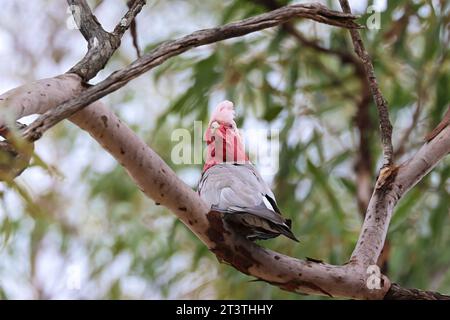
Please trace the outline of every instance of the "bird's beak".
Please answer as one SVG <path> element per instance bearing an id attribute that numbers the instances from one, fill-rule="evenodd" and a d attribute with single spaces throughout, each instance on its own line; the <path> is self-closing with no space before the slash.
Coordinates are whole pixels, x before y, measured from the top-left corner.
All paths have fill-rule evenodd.
<path id="1" fill-rule="evenodd" d="M 213 135 L 215 131 L 215 130 L 220 127 L 219 123 L 217 121 L 213 121 L 211 124 L 211 127 L 210 125 Z"/>

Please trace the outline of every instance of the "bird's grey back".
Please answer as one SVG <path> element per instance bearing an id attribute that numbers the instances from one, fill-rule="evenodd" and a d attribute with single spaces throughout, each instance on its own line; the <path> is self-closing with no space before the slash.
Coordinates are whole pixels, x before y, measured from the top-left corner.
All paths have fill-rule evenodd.
<path id="1" fill-rule="evenodd" d="M 200 197 L 210 206 L 216 206 L 221 209 L 237 206 L 244 207 L 252 207 L 260 205 L 264 201 L 263 197 L 267 195 L 275 201 L 273 193 L 252 164 L 231 164 L 225 163 L 223 164 L 218 164 L 208 169 L 203 175 L 199 183 L 198 189 Z M 206 184 L 209 187 L 205 188 Z"/>
<path id="2" fill-rule="evenodd" d="M 273 193 L 252 164 L 225 163 L 215 165 L 204 172 L 198 186 L 198 191 L 201 198 L 211 208 L 223 213 L 226 220 L 241 229 L 241 233 L 247 236 L 251 240 L 272 238 L 282 234 L 296 241 L 298 241 L 290 229 L 290 220 L 285 220 L 282 216 L 277 206 L 275 198 Z"/>

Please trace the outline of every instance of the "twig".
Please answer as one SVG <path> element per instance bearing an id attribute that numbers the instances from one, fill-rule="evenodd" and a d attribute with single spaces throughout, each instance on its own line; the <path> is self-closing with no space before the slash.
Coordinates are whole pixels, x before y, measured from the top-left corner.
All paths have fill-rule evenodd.
<path id="1" fill-rule="evenodd" d="M 133 19 L 130 26 L 130 33 L 132 38 L 132 42 L 134 47 L 136 51 L 137 57 L 140 58 L 141 56 L 141 52 L 138 40 L 137 30 L 137 26 L 136 19 Z M 127 5 L 130 9 L 131 8 L 135 0 L 131 0 L 127 1 Z"/>
<path id="2" fill-rule="evenodd" d="M 423 145 L 412 158 L 398 166 L 381 171 L 367 210 L 361 233 L 354 251 L 350 260 L 366 267 L 376 264 L 386 238 L 387 233 L 391 217 L 396 204 L 404 194 L 422 179 L 437 163 L 441 159 L 450 153 L 450 128 L 446 126 L 435 135 L 433 139 Z"/>
<path id="3" fill-rule="evenodd" d="M 121 20 L 120 22 L 115 28 L 113 33 L 118 37 L 122 37 L 124 33 L 128 30 L 135 20 L 135 18 L 141 10 L 143 6 L 147 2 L 144 0 L 132 0 L 127 3 L 129 8 L 128 12 L 125 15 Z"/>
<path id="4" fill-rule="evenodd" d="M 445 114 L 443 118 L 439 124 L 429 133 L 426 135 L 425 139 L 426 141 L 430 141 L 436 137 L 444 128 L 450 125 L 450 105 L 449 103 L 448 109 Z"/>
<path id="5" fill-rule="evenodd" d="M 200 30 L 177 40 L 165 42 L 127 67 L 112 74 L 104 80 L 86 90 L 79 96 L 42 115 L 28 127 L 24 134 L 25 138 L 31 141 L 39 139 L 45 131 L 60 121 L 70 116 L 89 104 L 122 87 L 131 80 L 159 65 L 171 57 L 178 55 L 192 48 L 247 34 L 281 24 L 293 18 L 307 18 L 332 25 L 350 28 L 360 28 L 358 24 L 354 22 L 356 16 L 331 10 L 320 4 L 298 4 L 285 7 L 263 14 L 219 27 L 208 29 Z"/>
<path id="6" fill-rule="evenodd" d="M 346 51 L 331 48 L 327 48 L 320 45 L 317 41 L 311 40 L 307 38 L 300 32 L 296 29 L 292 23 L 288 21 L 281 26 L 285 31 L 291 35 L 302 45 L 313 49 L 322 53 L 333 55 L 338 57 L 344 63 L 350 63 L 354 65 L 358 76 L 362 70 L 362 75 L 365 80 L 364 70 L 361 63 L 358 58 Z M 270 10 L 275 10 L 282 7 L 276 0 L 249 0 L 249 2 L 258 4 L 263 6 Z"/>
<path id="7" fill-rule="evenodd" d="M 399 284 L 393 283 L 390 289 L 384 298 L 384 300 L 450 300 L 450 296 L 441 294 L 436 292 L 426 291 L 421 290 L 417 289 L 412 289 L 402 288 Z"/>
<path id="8" fill-rule="evenodd" d="M 393 165 L 393 157 L 392 134 L 392 126 L 389 117 L 388 105 L 379 88 L 373 66 L 369 55 L 365 48 L 358 30 L 349 29 L 356 54 L 360 57 L 364 67 L 369 84 L 371 92 L 378 110 L 380 126 L 381 142 L 382 142 L 384 162 L 383 167 L 389 167 Z M 339 0 L 341 7 L 345 13 L 351 13 L 351 10 L 347 0 Z"/>

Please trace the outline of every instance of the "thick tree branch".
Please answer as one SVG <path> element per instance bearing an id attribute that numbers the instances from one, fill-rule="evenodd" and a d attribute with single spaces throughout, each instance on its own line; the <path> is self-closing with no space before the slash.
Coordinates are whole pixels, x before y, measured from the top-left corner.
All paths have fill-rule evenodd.
<path id="1" fill-rule="evenodd" d="M 446 126 L 430 141 L 424 144 L 414 156 L 409 160 L 400 165 L 384 171 L 382 170 L 379 177 L 367 211 L 361 234 L 356 247 L 352 255 L 351 260 L 366 266 L 375 264 L 379 256 L 384 243 L 390 221 L 395 205 L 405 193 L 423 178 L 438 162 L 450 152 L 450 127 Z"/>
<path id="2" fill-rule="evenodd" d="M 384 298 L 384 300 L 450 300 L 450 296 L 444 295 L 434 292 L 415 289 L 411 289 L 403 288 L 399 285 L 393 282 L 390 289 Z"/>
<path id="3" fill-rule="evenodd" d="M 389 117 L 388 105 L 379 88 L 373 66 L 369 55 L 365 48 L 358 30 L 349 29 L 356 54 L 360 57 L 364 67 L 371 91 L 373 97 L 378 110 L 380 126 L 380 130 L 381 140 L 383 148 L 384 166 L 387 167 L 391 166 L 393 163 L 392 129 L 392 126 Z M 351 10 L 347 0 L 339 0 L 341 6 L 344 12 L 351 13 Z"/>
<path id="4" fill-rule="evenodd" d="M 107 33 L 103 28 L 100 23 L 97 19 L 93 14 L 89 6 L 85 0 L 67 0 L 67 2 L 74 18 L 74 20 L 81 33 L 86 40 L 89 41 L 100 35 Z"/>
<path id="5" fill-rule="evenodd" d="M 319 4 L 298 4 L 284 7 L 270 12 L 219 27 L 208 29 L 200 30 L 177 40 L 165 42 L 127 67 L 110 75 L 108 78 L 89 88 L 81 95 L 67 102 L 39 117 L 25 132 L 25 138 L 31 141 L 39 139 L 45 131 L 60 121 L 72 115 L 87 105 L 122 87 L 131 80 L 159 65 L 171 57 L 178 55 L 192 48 L 243 35 L 278 25 L 294 18 L 306 18 L 333 25 L 349 28 L 359 28 L 360 26 L 354 22 L 356 16 L 330 10 Z"/>

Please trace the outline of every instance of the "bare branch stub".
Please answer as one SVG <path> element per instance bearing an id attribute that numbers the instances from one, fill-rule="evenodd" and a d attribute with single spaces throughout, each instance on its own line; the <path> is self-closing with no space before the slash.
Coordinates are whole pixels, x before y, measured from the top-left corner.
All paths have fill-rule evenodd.
<path id="1" fill-rule="evenodd" d="M 394 155 L 392 141 L 392 125 L 389 118 L 388 104 L 380 91 L 370 56 L 366 50 L 358 30 L 354 29 L 349 29 L 356 54 L 358 55 L 362 62 L 365 70 L 371 92 L 378 110 L 381 140 L 383 149 L 384 165 L 386 167 L 393 165 L 393 159 Z M 344 12 L 350 14 L 351 10 L 347 0 L 339 0 L 341 6 Z"/>

